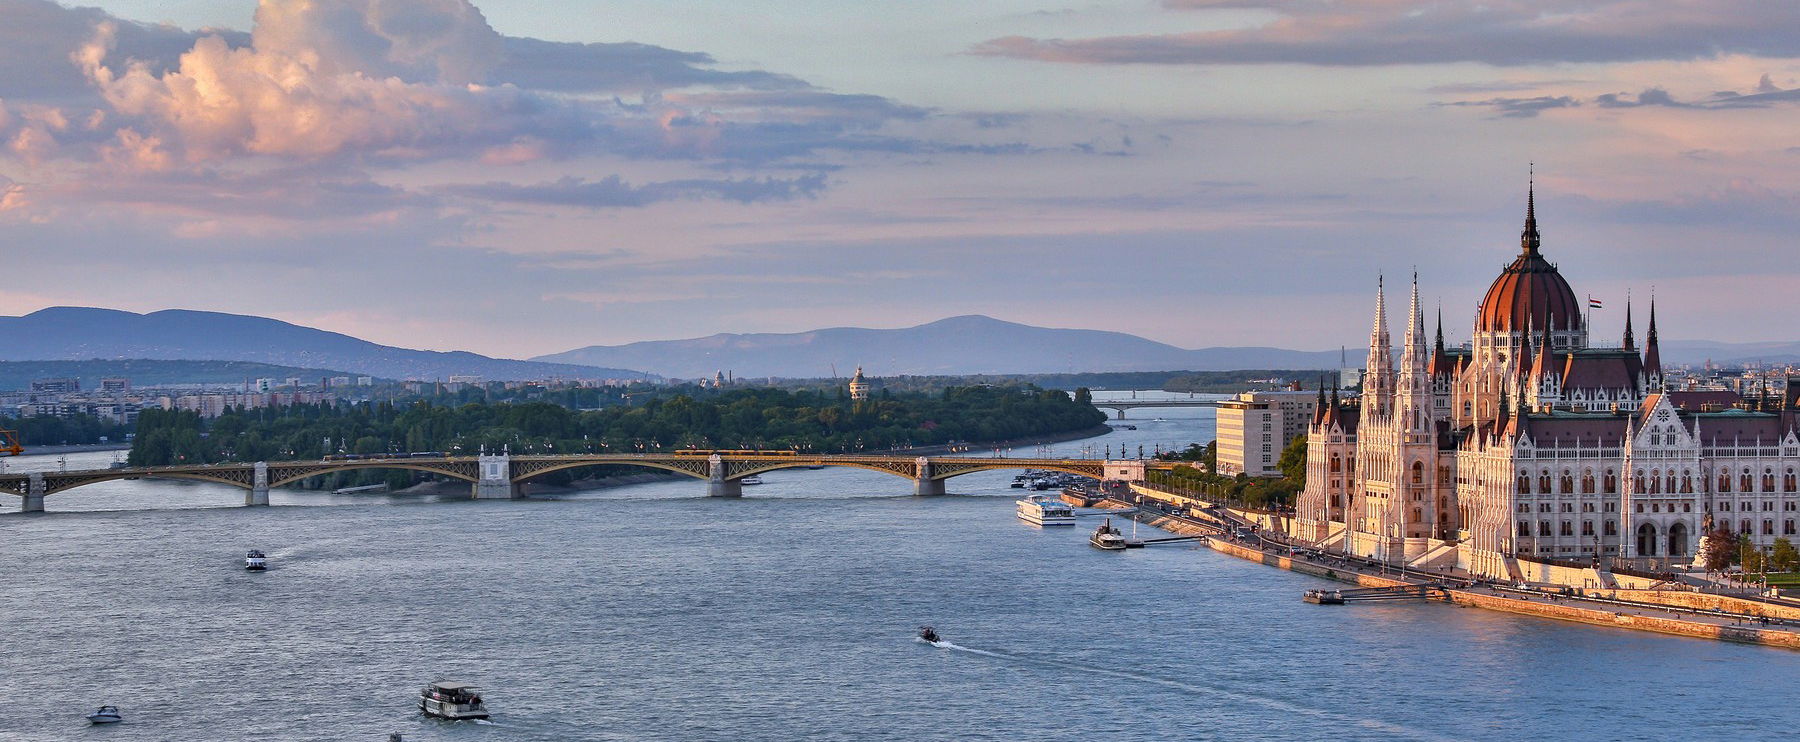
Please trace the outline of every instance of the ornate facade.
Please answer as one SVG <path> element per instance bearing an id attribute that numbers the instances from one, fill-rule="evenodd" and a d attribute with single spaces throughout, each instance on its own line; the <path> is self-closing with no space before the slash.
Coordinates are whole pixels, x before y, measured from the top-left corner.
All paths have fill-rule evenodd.
<path id="1" fill-rule="evenodd" d="M 1519 256 L 1495 280 L 1476 313 L 1472 340 L 1461 347 L 1446 347 L 1440 324 L 1429 342 L 1415 275 L 1399 349 L 1392 348 L 1384 288 L 1378 285 L 1363 392 L 1357 402 L 1323 401 L 1309 429 L 1307 484 L 1296 505 L 1295 534 L 1324 546 L 1394 563 L 1462 568 L 1493 577 L 1518 577 L 1518 558 L 1667 567 L 1692 563 L 1708 523 L 1732 529 L 1764 547 L 1780 537 L 1795 538 L 1800 515 L 1800 438 L 1796 434 L 1799 384 L 1764 396 L 1664 390 L 1653 300 L 1641 350 L 1633 333 L 1629 308 L 1620 347 L 1594 347 L 1580 301 L 1555 266 L 1542 256 L 1534 200 L 1529 197 Z"/>

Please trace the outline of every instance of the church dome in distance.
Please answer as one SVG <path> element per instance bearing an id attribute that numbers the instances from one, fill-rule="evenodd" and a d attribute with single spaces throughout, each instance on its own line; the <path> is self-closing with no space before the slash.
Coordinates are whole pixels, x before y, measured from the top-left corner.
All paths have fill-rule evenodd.
<path id="1" fill-rule="evenodd" d="M 1555 331 L 1578 330 L 1581 305 L 1568 283 L 1553 264 L 1543 258 L 1539 252 L 1540 240 L 1535 221 L 1534 197 L 1529 194 L 1527 216 L 1521 239 L 1521 253 L 1492 284 L 1480 305 L 1475 328 L 1478 332 L 1514 332 L 1540 330 L 1549 323 Z"/>

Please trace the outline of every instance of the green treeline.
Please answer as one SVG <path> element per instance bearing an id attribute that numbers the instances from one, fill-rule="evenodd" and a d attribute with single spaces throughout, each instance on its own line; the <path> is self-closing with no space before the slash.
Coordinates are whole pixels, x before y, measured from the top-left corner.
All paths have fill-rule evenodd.
<path id="1" fill-rule="evenodd" d="M 99 443 L 103 437 L 109 442 L 123 443 L 130 428 L 90 415 L 74 415 L 69 417 L 39 416 L 20 418 L 11 418 L 0 416 L 0 429 L 15 430 L 26 447 Z"/>
<path id="2" fill-rule="evenodd" d="M 515 453 L 620 453 L 697 448 L 795 450 L 821 452 L 874 451 L 966 441 L 991 441 L 1072 431 L 1103 424 L 1105 414 L 1060 392 L 1027 387 L 956 387 L 934 395 L 896 394 L 880 399 L 850 401 L 841 393 L 754 388 L 727 391 L 698 398 L 681 393 L 628 406 L 579 411 L 548 403 L 436 405 L 425 401 L 402 406 L 387 402 L 298 406 L 276 409 L 234 410 L 209 422 L 190 412 L 145 410 L 140 415 L 129 461 L 132 465 L 302 459 L 342 453 L 439 452 L 467 455 L 508 446 Z"/>
<path id="3" fill-rule="evenodd" d="M 1212 467 L 1216 465 L 1216 441 L 1205 445 L 1194 444 L 1184 451 L 1165 454 L 1161 457 L 1165 460 L 1199 462 L 1205 469 L 1189 466 L 1179 467 L 1169 471 L 1152 471 L 1146 477 L 1150 484 L 1181 492 L 1191 493 L 1198 497 L 1233 506 L 1264 510 L 1283 510 L 1292 508 L 1296 495 L 1305 487 L 1306 435 L 1298 436 L 1285 447 L 1277 465 L 1283 476 L 1271 478 L 1255 478 L 1242 474 L 1232 477 L 1211 473 Z"/>

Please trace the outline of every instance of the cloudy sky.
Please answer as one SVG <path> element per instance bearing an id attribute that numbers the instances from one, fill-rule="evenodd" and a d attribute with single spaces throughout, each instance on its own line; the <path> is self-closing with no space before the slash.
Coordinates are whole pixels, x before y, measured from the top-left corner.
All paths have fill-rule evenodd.
<path id="1" fill-rule="evenodd" d="M 970 312 L 1041 325 L 1122 330 L 1189 347 L 1256 344 L 1318 350 L 1363 339 L 1376 276 L 1419 272 L 1426 301 L 1443 304 L 1450 334 L 1464 336 L 1482 290 L 1517 248 L 1528 162 L 1534 162 L 1545 250 L 1579 291 L 1612 300 L 1657 291 L 1665 338 L 1800 339 L 1800 4 L 1759 0 L 1498 0 L 1480 5 L 1430 0 L 919 0 L 902 4 L 815 0 L 485 0 L 91 0 L 93 8 L 39 0 L 0 1 L 0 315 L 70 304 L 141 310 L 188 308 L 266 315 L 398 345 L 524 356 L 599 343 L 847 325 L 897 327 Z M 1610 337 L 1622 320 L 1616 307 L 1594 317 L 1596 332 Z"/>

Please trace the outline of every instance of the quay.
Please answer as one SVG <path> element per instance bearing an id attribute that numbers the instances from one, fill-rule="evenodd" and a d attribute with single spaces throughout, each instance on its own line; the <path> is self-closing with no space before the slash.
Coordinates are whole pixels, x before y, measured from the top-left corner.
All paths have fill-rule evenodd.
<path id="1" fill-rule="evenodd" d="M 1662 589 L 1597 589 L 1506 584 L 1449 569 L 1400 568 L 1377 561 L 1328 553 L 1311 546 L 1260 532 L 1253 521 L 1225 507 L 1133 485 L 1137 497 L 1176 509 L 1176 513 L 1139 508 L 1129 517 L 1173 533 L 1206 537 L 1200 541 L 1216 552 L 1265 565 L 1366 588 L 1385 589 L 1397 595 L 1415 589 L 1421 599 L 1550 619 L 1691 637 L 1800 650 L 1800 602 L 1771 600 Z M 1130 507 L 1135 503 L 1114 499 L 1119 506 Z M 1357 591 L 1342 590 L 1338 591 L 1348 597 Z"/>

